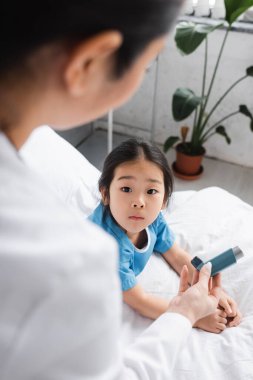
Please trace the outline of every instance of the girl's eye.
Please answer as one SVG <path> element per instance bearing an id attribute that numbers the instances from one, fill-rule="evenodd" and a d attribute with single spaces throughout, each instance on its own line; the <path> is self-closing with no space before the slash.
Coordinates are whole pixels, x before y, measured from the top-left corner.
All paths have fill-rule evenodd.
<path id="1" fill-rule="evenodd" d="M 157 193 L 159 192 L 155 189 L 149 189 L 147 192 L 147 193 L 152 195 Z"/>
<path id="2" fill-rule="evenodd" d="M 122 191 L 127 193 L 132 191 L 130 187 L 122 187 L 121 189 Z"/>

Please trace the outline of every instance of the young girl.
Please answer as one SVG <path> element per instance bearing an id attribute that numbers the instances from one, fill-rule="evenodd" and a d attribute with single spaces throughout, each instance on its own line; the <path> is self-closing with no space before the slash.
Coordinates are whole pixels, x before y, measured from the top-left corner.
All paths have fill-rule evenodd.
<path id="1" fill-rule="evenodd" d="M 123 294 L 123 300 L 142 315 L 150 318 L 155 319 L 167 310 L 170 301 L 146 293 L 138 283 L 136 276 L 144 269 L 153 251 L 160 253 L 168 263 L 177 273 L 181 272 L 183 265 L 187 265 L 190 277 L 192 278 L 194 268 L 191 264 L 191 256 L 176 243 L 173 233 L 166 222 L 161 211 L 165 208 L 172 193 L 173 179 L 166 158 L 157 147 L 148 143 L 134 139 L 129 139 L 114 149 L 108 156 L 105 161 L 102 174 L 99 181 L 99 189 L 102 196 L 102 200 L 89 219 L 99 225 L 116 239 L 119 245 L 119 272 Z M 235 317 L 230 322 L 230 326 L 239 324 L 240 316 L 234 301 L 224 293 L 220 303 L 223 309 L 217 309 L 215 313 L 197 322 L 195 326 L 210 331 L 218 333 L 225 329 L 227 322 L 227 317 Z"/>

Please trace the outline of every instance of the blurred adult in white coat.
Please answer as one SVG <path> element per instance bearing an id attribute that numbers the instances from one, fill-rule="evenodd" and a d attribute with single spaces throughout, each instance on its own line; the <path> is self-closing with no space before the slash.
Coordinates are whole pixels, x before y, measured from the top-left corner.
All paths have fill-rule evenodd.
<path id="1" fill-rule="evenodd" d="M 208 289 L 209 273 L 206 267 L 195 279 L 196 284 L 187 290 L 187 270 L 183 269 L 179 295 L 171 302 L 169 311 L 163 315 L 123 354 L 120 346 L 119 335 L 121 319 L 121 300 L 117 269 L 117 254 L 116 243 L 99 229 L 84 220 L 61 202 L 42 179 L 26 166 L 18 151 L 37 125 L 48 124 L 60 130 L 85 123 L 124 103 L 136 90 L 150 61 L 154 59 L 164 45 L 167 32 L 177 15 L 181 0 L 72 0 L 28 2 L 15 0 L 1 5 L 0 116 L 0 358 L 0 380 L 27 380 L 128 379 L 168 379 L 176 359 L 196 320 L 214 311 L 218 303 L 219 278 L 213 281 L 214 288 Z M 149 344 L 156 348 L 156 355 L 149 353 Z"/>

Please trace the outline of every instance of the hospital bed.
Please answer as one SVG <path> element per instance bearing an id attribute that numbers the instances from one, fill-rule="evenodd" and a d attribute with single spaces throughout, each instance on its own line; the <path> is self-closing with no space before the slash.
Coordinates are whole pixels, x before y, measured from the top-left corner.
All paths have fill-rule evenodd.
<path id="1" fill-rule="evenodd" d="M 236 300 L 243 315 L 242 323 L 237 328 L 228 328 L 220 334 L 213 334 L 194 328 L 176 363 L 172 378 L 178 380 L 249 380 L 253 378 L 253 208 L 234 195 L 218 187 L 210 187 L 199 191 L 193 191 L 175 192 L 165 213 L 165 217 L 176 236 L 177 242 L 192 255 L 201 255 L 207 252 L 217 254 L 231 247 L 238 246 L 244 251 L 244 257 L 237 264 L 225 270 L 222 275 L 223 288 Z M 20 151 L 23 160 L 41 175 L 63 201 L 85 216 L 91 212 L 99 200 L 99 195 L 97 189 L 97 183 L 100 172 L 92 165 L 75 149 L 47 126 L 42 126 L 37 129 Z M 177 294 L 178 284 L 178 276 L 166 263 L 160 255 L 153 254 L 148 264 L 138 278 L 140 284 L 150 293 L 170 298 Z M 129 344 L 150 325 L 151 321 L 141 316 L 124 304 L 123 308 L 122 341 L 125 347 Z"/>

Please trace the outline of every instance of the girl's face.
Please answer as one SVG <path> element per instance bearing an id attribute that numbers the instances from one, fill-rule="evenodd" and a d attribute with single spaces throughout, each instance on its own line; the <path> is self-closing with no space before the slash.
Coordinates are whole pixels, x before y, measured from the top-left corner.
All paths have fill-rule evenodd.
<path id="1" fill-rule="evenodd" d="M 164 199 L 165 193 L 163 172 L 157 165 L 143 158 L 137 160 L 124 163 L 118 166 L 115 170 L 114 176 L 109 189 L 109 207 L 114 218 L 121 227 L 127 234 L 130 238 L 134 234 L 139 233 L 154 221 L 157 217 L 164 205 Z"/>

